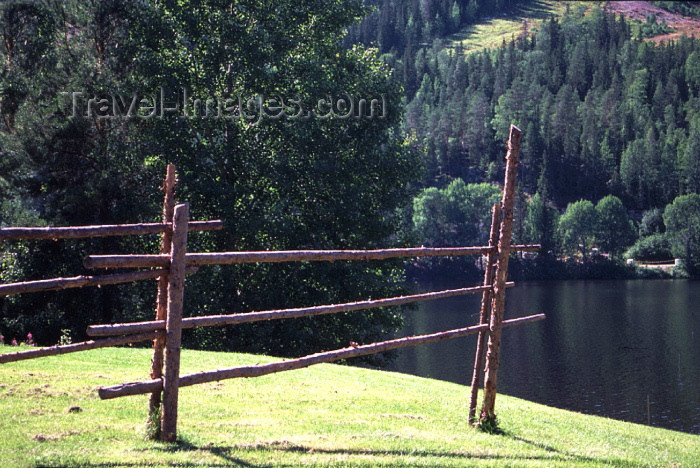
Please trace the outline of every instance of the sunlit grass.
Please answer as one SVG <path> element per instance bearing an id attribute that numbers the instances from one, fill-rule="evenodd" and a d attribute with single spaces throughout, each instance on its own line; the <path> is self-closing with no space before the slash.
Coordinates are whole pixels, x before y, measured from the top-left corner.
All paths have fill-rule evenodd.
<path id="1" fill-rule="evenodd" d="M 0 458 L 3 466 L 147 465 L 228 466 L 232 464 L 272 466 L 284 465 L 419 466 L 472 466 L 476 464 L 532 466 L 551 465 L 616 465 L 693 466 L 700 457 L 700 437 L 696 436 L 564 411 L 501 395 L 496 402 L 503 435 L 487 435 L 467 423 L 468 387 L 393 373 L 333 365 L 326 365 L 253 379 L 238 379 L 184 388 L 180 391 L 179 443 L 169 444 L 145 441 L 147 395 L 102 401 L 96 396 L 96 387 L 146 379 L 149 367 L 150 350 L 124 348 L 99 350 L 0 366 Z M 184 350 L 182 373 L 271 361 L 270 357 Z M 17 348 L 0 347 L 0 352 L 10 352 Z"/>
<path id="2" fill-rule="evenodd" d="M 460 45 L 465 53 L 500 47 L 504 42 L 508 43 L 520 36 L 525 32 L 532 32 L 538 29 L 540 24 L 551 17 L 560 17 L 565 14 L 567 7 L 573 11 L 578 8 L 582 8 L 582 3 L 573 1 L 561 1 L 539 0 L 518 9 L 514 12 L 506 16 L 490 18 L 484 20 L 478 24 L 466 27 L 461 31 L 447 37 L 447 47 L 454 49 Z M 595 4 L 601 4 L 605 2 L 586 2 L 584 8 L 590 9 Z"/>

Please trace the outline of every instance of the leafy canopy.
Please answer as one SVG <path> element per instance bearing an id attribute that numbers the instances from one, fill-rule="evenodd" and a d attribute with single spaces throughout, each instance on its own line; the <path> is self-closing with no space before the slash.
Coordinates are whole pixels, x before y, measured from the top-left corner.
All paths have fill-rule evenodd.
<path id="1" fill-rule="evenodd" d="M 613 195 L 608 195 L 600 200 L 595 206 L 596 214 L 596 227 L 595 234 L 596 242 L 603 251 L 618 255 L 626 248 L 633 243 L 636 237 L 634 226 L 629 218 L 621 200 Z"/>
<path id="2" fill-rule="evenodd" d="M 500 187 L 488 183 L 471 184 L 465 184 L 462 179 L 456 179 L 443 189 L 439 189 L 432 187 L 424 190 L 413 200 L 413 219 L 414 227 L 420 240 L 424 245 L 435 246 L 458 246 L 485 245 L 488 240 L 489 229 L 491 217 L 491 208 L 494 203 L 498 202 L 501 194 Z"/>
<path id="3" fill-rule="evenodd" d="M 367 12 L 359 1 L 184 0 L 176 2 L 117 0 L 72 2 L 9 2 L 1 5 L 0 30 L 5 39 L 0 49 L 0 149 L 0 194 L 13 202 L 3 212 L 3 222 L 15 225 L 26 212 L 46 224 L 65 225 L 151 221 L 160 218 L 160 186 L 167 162 L 178 167 L 178 199 L 189 202 L 195 219 L 220 218 L 227 224 L 224 232 L 191 236 L 190 251 L 310 248 L 366 248 L 397 245 L 398 209 L 410 201 L 420 165 L 400 129 L 402 88 L 372 49 L 342 47 L 343 30 Z M 391 295 L 399 291 L 402 271 L 398 262 L 246 266 L 213 268 L 188 278 L 187 311 L 192 315 L 309 305 Z M 316 99 L 328 97 L 385 98 L 386 118 L 310 119 L 219 119 L 168 113 L 161 119 L 103 119 L 80 115 L 71 118 L 70 91 L 82 92 L 84 97 L 158 95 L 162 87 L 171 106 L 186 88 L 192 97 L 297 97 L 310 109 Z M 78 340 L 89 323 L 153 318 L 153 284 L 138 284 L 13 298 L 0 302 L 0 331 L 6 336 L 22 336 L 31 330 L 41 343 L 55 343 L 60 329 L 70 329 Z M 184 335 L 185 345 L 290 355 L 379 338 L 399 326 L 397 311 L 371 311 L 361 314 L 193 331 Z M 0 272 L 3 281 L 82 274 L 81 258 L 88 253 L 156 252 L 156 238 L 109 239 L 73 242 L 15 244 L 6 252 L 14 267 Z"/>
<path id="4" fill-rule="evenodd" d="M 697 274 L 700 270 L 700 194 L 694 193 L 678 197 L 665 208 L 663 217 L 666 228 L 666 234 L 671 243 L 672 253 L 677 257 L 684 258 L 688 269 L 691 274 Z"/>
<path id="5" fill-rule="evenodd" d="M 572 254 L 579 250 L 585 260 L 594 238 L 596 223 L 596 211 L 594 206 L 589 200 L 580 200 L 568 205 L 566 210 L 559 219 L 557 228 L 561 246 L 563 251 L 567 253 Z"/>

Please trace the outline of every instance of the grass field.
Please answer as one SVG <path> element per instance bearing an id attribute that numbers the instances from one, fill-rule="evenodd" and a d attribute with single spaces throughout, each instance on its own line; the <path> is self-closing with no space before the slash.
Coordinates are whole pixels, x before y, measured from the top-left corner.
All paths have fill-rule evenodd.
<path id="1" fill-rule="evenodd" d="M 460 45 L 465 52 L 472 52 L 484 49 L 490 49 L 500 47 L 504 42 L 508 43 L 525 32 L 531 32 L 537 29 L 540 23 L 551 16 L 558 17 L 563 15 L 567 7 L 567 3 L 573 8 L 580 6 L 580 2 L 566 2 L 546 0 L 539 0 L 518 9 L 512 14 L 505 17 L 497 17 L 487 19 L 478 24 L 466 27 L 459 32 L 447 37 L 446 46 L 452 49 Z"/>
<path id="2" fill-rule="evenodd" d="M 146 395 L 103 401 L 97 398 L 96 387 L 143 379 L 149 370 L 150 351 L 143 349 L 108 349 L 2 365 L 0 369 L 0 465 L 5 466 L 294 466 L 298 465 L 389 466 L 540 466 L 544 465 L 623 466 L 695 466 L 700 457 L 700 437 L 687 434 L 564 411 L 501 395 L 496 402 L 503 434 L 492 436 L 470 426 L 466 421 L 468 387 L 394 373 L 325 364 L 302 370 L 252 379 L 239 379 L 180 389 L 179 442 L 172 445 L 145 440 Z M 244 364 L 269 362 L 271 357 L 184 350 L 182 373 Z M 0 346 L 0 353 L 18 349 Z"/>

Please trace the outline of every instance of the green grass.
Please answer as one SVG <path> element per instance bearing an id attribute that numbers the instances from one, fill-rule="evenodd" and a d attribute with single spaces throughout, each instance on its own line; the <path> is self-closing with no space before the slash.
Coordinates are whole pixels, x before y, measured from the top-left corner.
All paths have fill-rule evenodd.
<path id="1" fill-rule="evenodd" d="M 526 29 L 530 32 L 537 30 L 542 21 L 546 20 L 553 16 L 560 17 L 564 15 L 568 5 L 572 12 L 579 8 L 589 8 L 594 5 L 573 1 L 563 1 L 539 0 L 519 8 L 512 14 L 505 17 L 495 17 L 474 25 L 467 26 L 460 31 L 447 37 L 447 47 L 452 49 L 460 45 L 466 54 L 485 49 L 493 49 L 501 46 L 504 42 L 508 43 L 522 34 Z M 604 2 L 594 2 L 600 4 Z"/>
<path id="2" fill-rule="evenodd" d="M 564 411 L 501 395 L 496 400 L 503 435 L 489 435 L 467 424 L 468 387 L 394 373 L 332 365 L 326 365 L 253 379 L 238 379 L 184 388 L 180 390 L 179 443 L 169 444 L 145 441 L 147 395 L 100 401 L 96 394 L 96 387 L 144 379 L 148 372 L 150 359 L 149 349 L 104 349 L 57 357 L 0 365 L 0 458 L 2 466 L 53 466 L 60 465 L 141 466 L 145 465 L 216 466 L 344 465 L 351 466 L 469 466 L 478 465 L 537 466 L 545 465 L 692 466 L 700 459 L 700 437 L 692 435 Z M 182 373 L 246 364 L 269 362 L 271 357 L 184 350 L 182 358 Z M 9 352 L 17 348 L 0 347 L 0 352 Z M 67 411 L 77 405 L 82 411 Z"/>

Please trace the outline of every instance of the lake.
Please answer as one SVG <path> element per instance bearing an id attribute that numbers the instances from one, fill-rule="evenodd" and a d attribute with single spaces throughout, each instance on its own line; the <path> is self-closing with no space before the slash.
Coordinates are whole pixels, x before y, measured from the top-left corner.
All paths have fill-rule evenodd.
<path id="1" fill-rule="evenodd" d="M 613 280 L 609 281 L 568 281 L 520 282 L 507 291 L 507 319 L 544 312 L 547 317 L 544 321 L 504 329 L 499 374 L 499 392 L 555 407 L 645 424 L 700 434 L 700 333 L 700 282 L 685 280 Z M 465 384 L 470 383 L 476 337 L 471 336 L 444 342 L 400 350 L 391 370 Z M 416 310 L 406 313 L 406 325 L 401 335 L 421 334 L 476 324 L 478 320 L 480 294 L 421 303 Z M 464 285 L 444 283 L 420 284 L 419 291 L 455 288 Z"/>

